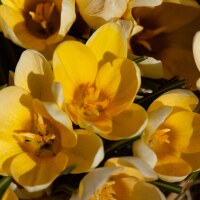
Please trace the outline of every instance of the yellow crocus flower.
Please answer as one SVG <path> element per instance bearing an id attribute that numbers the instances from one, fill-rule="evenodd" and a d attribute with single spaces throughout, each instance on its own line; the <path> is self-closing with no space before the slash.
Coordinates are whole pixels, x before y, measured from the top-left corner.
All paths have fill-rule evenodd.
<path id="1" fill-rule="evenodd" d="M 23 0 L 19 1 L 13 0 L 2 0 L 2 4 L 0 7 L 0 22 L 1 30 L 7 38 L 11 39 L 16 44 L 25 48 L 30 48 L 44 53 L 48 56 L 51 57 L 53 49 L 51 50 L 56 44 L 64 38 L 75 20 L 76 16 L 75 11 L 75 0 L 61 0 L 45 1 Z"/>
<path id="2" fill-rule="evenodd" d="M 133 143 L 133 154 L 141 158 L 149 164 L 155 171 L 161 179 L 170 182 L 176 182 L 184 180 L 191 172 L 200 169 L 199 154 L 200 156 L 200 147 L 199 142 L 200 136 L 199 132 L 200 126 L 200 114 L 192 112 L 198 103 L 198 98 L 190 90 L 178 89 L 177 90 L 173 90 L 162 95 L 151 104 L 148 110 L 149 121 L 144 131 L 144 133 L 141 139 Z"/>
<path id="3" fill-rule="evenodd" d="M 158 200 L 165 200 L 166 198 L 159 189 L 155 186 L 145 181 L 154 180 L 158 179 L 154 171 L 146 164 L 139 159 L 131 157 L 122 157 L 120 158 L 112 158 L 106 161 L 105 166 L 100 168 L 95 169 L 88 173 L 81 181 L 79 187 L 78 193 L 73 195 L 69 200 L 93 200 L 97 199 L 106 200 L 125 200 L 123 199 L 130 200 L 134 199 L 137 200 L 147 200 L 151 199 Z"/>
<path id="4" fill-rule="evenodd" d="M 16 86 L 12 86 L 2 89 L 0 93 L 0 174 L 12 176 L 15 181 L 30 192 L 37 191 L 44 189 L 50 185 L 68 166 L 75 165 L 74 173 L 78 173 L 85 172 L 92 168 L 97 166 L 104 157 L 103 144 L 100 138 L 89 131 L 81 130 L 73 130 L 71 121 L 67 115 L 59 107 L 53 100 L 54 96 L 51 90 L 53 78 L 53 73 L 49 64 L 45 58 L 38 52 L 31 50 L 26 50 L 21 56 L 16 68 L 14 80 Z M 89 147 L 88 142 L 92 144 Z"/>
<path id="5" fill-rule="evenodd" d="M 140 86 L 141 78 L 137 65 L 132 61 L 126 58 L 127 54 L 127 43 L 122 30 L 116 23 L 108 23 L 99 28 L 90 38 L 85 45 L 76 41 L 68 41 L 64 42 L 57 47 L 54 53 L 53 60 L 53 69 L 55 76 L 55 80 L 61 83 L 63 89 L 64 99 L 64 109 L 70 116 L 73 122 L 81 127 L 95 132 L 107 139 L 114 140 L 132 137 L 140 133 L 144 127 L 147 121 L 146 112 L 141 106 L 132 103 Z"/>

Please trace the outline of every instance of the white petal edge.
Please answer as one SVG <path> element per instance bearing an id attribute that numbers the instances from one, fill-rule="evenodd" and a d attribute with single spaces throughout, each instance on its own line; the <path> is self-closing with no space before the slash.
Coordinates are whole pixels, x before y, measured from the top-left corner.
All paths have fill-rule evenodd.
<path id="1" fill-rule="evenodd" d="M 136 141 L 133 144 L 133 155 L 140 158 L 141 159 L 145 162 L 150 166 L 153 168 L 155 167 L 157 161 L 157 157 L 155 153 L 140 139 Z"/>

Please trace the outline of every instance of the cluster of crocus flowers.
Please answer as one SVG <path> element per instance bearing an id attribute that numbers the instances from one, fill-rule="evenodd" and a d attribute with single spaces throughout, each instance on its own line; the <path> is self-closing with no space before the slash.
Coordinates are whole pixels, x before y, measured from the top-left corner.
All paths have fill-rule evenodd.
<path id="1" fill-rule="evenodd" d="M 98 165 L 103 158 L 104 154 L 102 141 L 98 136 L 88 131 L 82 130 L 73 130 L 72 123 L 69 118 L 58 106 L 54 101 L 54 95 L 57 91 L 51 91 L 53 80 L 53 73 L 50 65 L 44 57 L 38 52 L 31 50 L 26 50 L 22 54 L 15 71 L 14 81 L 15 85 L 4 88 L 0 92 L 0 118 L 1 122 L 0 131 L 0 146 L 1 150 L 0 157 L 0 174 L 12 176 L 15 181 L 30 192 L 44 189 L 50 185 L 68 166 L 75 166 L 74 173 L 78 173 L 85 172 Z M 89 142 L 92 144 L 89 148 L 87 144 Z"/>
<path id="2" fill-rule="evenodd" d="M 115 23 L 107 23 L 99 28 L 89 39 L 85 45 L 77 41 L 68 41 L 64 42 L 57 47 L 53 56 L 53 69 L 56 81 L 61 83 L 64 97 L 64 105 L 62 106 L 66 113 L 68 113 L 74 123 L 81 127 L 99 134 L 104 138 L 111 140 L 115 140 L 133 137 L 139 134 L 144 128 L 147 122 L 147 118 L 146 111 L 140 106 L 133 103 L 135 97 L 140 86 L 141 79 L 137 64 L 127 58 L 127 44 L 126 39 L 120 26 Z"/>
<path id="3" fill-rule="evenodd" d="M 7 38 L 8 38 L 18 45 L 26 48 L 30 48 L 42 52 L 47 56 L 47 55 L 51 57 L 52 53 L 51 47 L 54 49 L 56 44 L 64 38 L 74 22 L 76 17 L 75 8 L 75 0 L 65 0 L 57 1 L 59 0 L 47 1 L 43 1 L 25 0 L 21 1 L 11 0 L 3 0 L 0 9 L 0 22 L 1 30 Z"/>
<path id="4" fill-rule="evenodd" d="M 121 157 L 119 158 L 112 158 L 106 161 L 105 166 L 100 168 L 95 169 L 90 172 L 82 179 L 80 183 L 78 192 L 71 197 L 70 200 L 93 200 L 97 199 L 108 200 L 124 200 L 122 199 L 130 200 L 134 199 L 139 200 L 146 200 L 150 199 L 159 200 L 165 200 L 166 198 L 158 188 L 147 181 L 157 180 L 157 176 L 153 170 L 143 161 L 136 158 L 130 157 Z"/>
<path id="5" fill-rule="evenodd" d="M 200 150 L 199 142 L 200 136 L 199 130 L 200 126 L 199 122 L 200 120 L 200 114 L 193 112 L 198 103 L 198 98 L 190 90 L 180 89 L 176 90 L 173 90 L 162 95 L 153 102 L 148 109 L 149 120 L 141 139 L 133 143 L 133 151 L 134 155 L 139 157 L 146 161 L 155 171 L 161 179 L 171 182 L 176 182 L 184 180 L 190 173 L 200 169 L 200 164 L 199 160 Z"/>

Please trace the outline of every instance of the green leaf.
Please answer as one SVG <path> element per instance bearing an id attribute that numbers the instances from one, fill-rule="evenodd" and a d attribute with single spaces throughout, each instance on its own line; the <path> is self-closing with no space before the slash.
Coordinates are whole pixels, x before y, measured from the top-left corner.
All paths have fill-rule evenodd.
<path id="1" fill-rule="evenodd" d="M 76 165 L 71 165 L 69 166 L 63 171 L 61 175 L 66 175 L 70 174 L 72 170 L 76 168 Z"/>
<path id="2" fill-rule="evenodd" d="M 4 177 L 0 179 L 0 200 L 2 198 L 6 190 L 9 186 L 12 181 L 12 177 L 8 176 L 6 177 Z"/>

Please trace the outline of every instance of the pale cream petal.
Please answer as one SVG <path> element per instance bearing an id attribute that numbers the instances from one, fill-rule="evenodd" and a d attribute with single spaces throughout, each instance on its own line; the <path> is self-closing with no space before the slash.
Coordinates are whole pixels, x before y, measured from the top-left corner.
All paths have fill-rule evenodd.
<path id="1" fill-rule="evenodd" d="M 146 181 L 152 181 L 158 179 L 157 175 L 156 174 L 150 166 L 144 161 L 139 158 L 135 157 L 128 156 L 126 157 L 111 158 L 106 161 L 105 166 L 107 166 L 111 167 L 112 165 L 109 165 L 113 162 L 113 161 L 117 163 L 117 165 L 114 165 L 112 166 L 123 167 L 130 167 L 135 168 L 140 172 L 142 173 L 145 178 Z M 131 175 L 130 173 L 129 176 L 131 176 Z M 132 175 L 133 176 L 134 176 L 134 174 Z"/>
<path id="2" fill-rule="evenodd" d="M 15 85 L 23 88 L 29 92 L 35 98 L 37 98 L 43 101 L 53 101 L 53 97 L 51 89 L 54 76 L 53 78 L 53 73 L 50 65 L 43 55 L 36 51 L 32 50 L 25 50 L 21 55 L 21 56 L 16 67 L 15 73 L 14 80 Z"/>
<path id="3" fill-rule="evenodd" d="M 77 5 L 81 15 L 85 21 L 89 24 L 89 26 L 93 28 L 97 28 L 109 21 L 117 18 L 121 18 L 123 14 L 126 10 L 128 1 L 126 0 L 114 1 L 116 0 L 102 0 L 98 1 L 94 0 L 87 0 L 81 1 L 83 0 L 77 0 Z"/>
<path id="4" fill-rule="evenodd" d="M 193 54 L 196 65 L 199 71 L 200 71 L 200 31 L 198 32 L 194 35 L 193 42 Z"/>
<path id="5" fill-rule="evenodd" d="M 163 1 L 164 0 L 131 0 L 130 3 L 131 1 L 130 5 L 131 3 L 131 7 L 140 7 L 145 6 L 152 7 L 160 5 Z"/>
<path id="6" fill-rule="evenodd" d="M 140 158 L 140 159 L 144 160 L 147 164 L 153 168 L 154 168 L 155 165 L 157 161 L 157 157 L 155 153 L 140 139 L 134 142 L 133 143 L 132 150 L 133 148 L 133 155 Z"/>
<path id="7" fill-rule="evenodd" d="M 164 75 L 162 63 L 160 60 L 157 60 L 151 57 L 150 57 L 145 60 L 139 63 L 138 62 L 138 67 L 139 67 L 141 71 L 141 75 L 144 77 L 156 79 L 159 79 L 164 77 Z"/>

